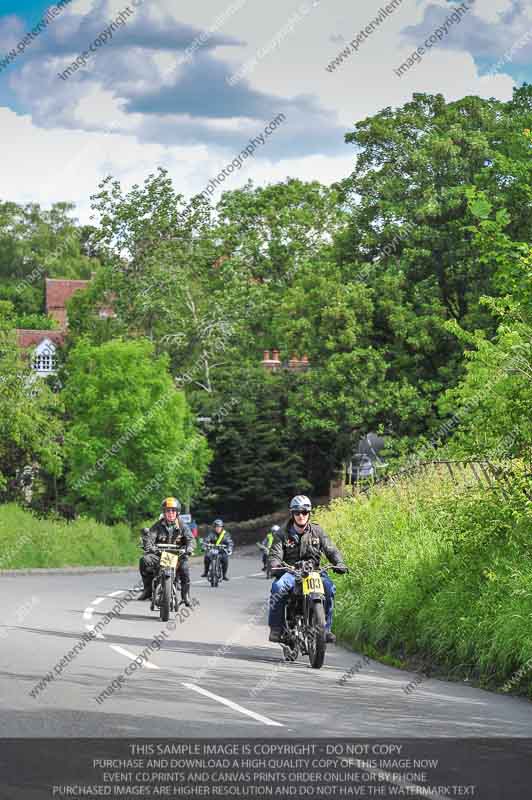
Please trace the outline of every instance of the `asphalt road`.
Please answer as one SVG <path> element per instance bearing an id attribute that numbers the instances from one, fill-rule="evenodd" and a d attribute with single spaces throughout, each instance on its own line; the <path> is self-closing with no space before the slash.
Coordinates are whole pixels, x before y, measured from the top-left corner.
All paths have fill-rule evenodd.
<path id="1" fill-rule="evenodd" d="M 213 590 L 200 576 L 201 564 L 195 561 L 192 567 L 192 595 L 199 603 L 188 618 L 168 629 L 146 602 L 131 601 L 102 629 L 102 637 L 88 642 L 83 650 L 35 692 L 39 684 L 74 646 L 90 626 L 94 626 L 138 581 L 137 573 L 103 573 L 87 575 L 31 575 L 0 578 L 0 728 L 2 737 L 510 737 L 532 737 L 532 707 L 527 700 L 494 694 L 459 683 L 426 679 L 407 695 L 403 689 L 416 675 L 372 662 L 360 666 L 361 656 L 339 646 L 328 648 L 324 668 L 313 671 L 305 658 L 289 664 L 282 661 L 280 646 L 268 643 L 265 605 L 270 585 L 260 570 L 258 552 L 236 553 L 231 562 L 230 581 Z M 132 660 L 144 651 L 144 667 L 131 669 Z M 115 681 L 115 689 L 102 699 L 102 692 Z M 153 644 L 155 635 L 160 635 L 160 650 Z M 343 684 L 338 681 L 353 669 Z"/>

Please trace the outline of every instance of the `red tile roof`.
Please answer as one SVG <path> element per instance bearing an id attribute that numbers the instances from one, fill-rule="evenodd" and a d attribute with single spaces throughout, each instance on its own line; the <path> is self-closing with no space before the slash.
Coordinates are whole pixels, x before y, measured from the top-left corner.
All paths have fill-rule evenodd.
<path id="1" fill-rule="evenodd" d="M 46 292 L 46 311 L 48 312 L 52 309 L 64 309 L 67 300 L 77 291 L 86 288 L 89 284 L 89 280 L 75 280 L 53 279 L 46 278 L 45 282 Z"/>
<path id="2" fill-rule="evenodd" d="M 25 349 L 36 346 L 42 341 L 47 338 L 59 346 L 61 346 L 64 342 L 64 332 L 57 330 L 40 330 L 16 329 L 17 339 L 18 348 Z"/>

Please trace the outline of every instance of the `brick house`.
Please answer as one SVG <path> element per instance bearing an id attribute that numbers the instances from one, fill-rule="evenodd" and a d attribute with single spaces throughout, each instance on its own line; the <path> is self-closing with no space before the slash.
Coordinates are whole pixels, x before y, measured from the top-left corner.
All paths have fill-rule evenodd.
<path id="1" fill-rule="evenodd" d="M 66 303 L 75 292 L 85 289 L 90 282 L 86 280 L 73 280 L 51 279 L 46 278 L 45 283 L 45 312 L 59 323 L 60 328 L 55 330 L 36 330 L 16 329 L 18 347 L 26 353 L 32 350 L 32 367 L 38 375 L 45 377 L 55 372 L 56 366 L 56 353 L 58 348 L 62 346 L 68 326 Z"/>
<path id="2" fill-rule="evenodd" d="M 45 278 L 45 312 L 58 322 L 62 331 L 68 327 L 68 323 L 66 307 L 66 303 L 77 291 L 85 289 L 89 284 L 89 280 L 73 280 L 53 279 Z"/>

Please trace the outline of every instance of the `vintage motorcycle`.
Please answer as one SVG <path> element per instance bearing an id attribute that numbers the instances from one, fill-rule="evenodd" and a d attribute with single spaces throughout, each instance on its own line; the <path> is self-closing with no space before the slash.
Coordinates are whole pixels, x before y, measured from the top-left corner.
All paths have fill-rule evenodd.
<path id="1" fill-rule="evenodd" d="M 270 580 L 272 576 L 271 569 L 271 564 L 269 556 L 269 548 L 261 543 L 257 543 L 257 547 L 260 549 L 263 554 L 263 564 L 266 578 Z"/>
<path id="2" fill-rule="evenodd" d="M 345 572 L 331 565 L 317 569 L 312 561 L 305 561 L 295 568 L 284 563 L 281 565 L 288 571 L 294 574 L 296 583 L 285 606 L 285 617 L 281 642 L 284 659 L 288 661 L 295 661 L 300 653 L 308 656 L 311 667 L 318 669 L 323 666 L 326 649 L 326 598 L 321 573 L 331 569 L 336 572 Z"/>
<path id="3" fill-rule="evenodd" d="M 222 579 L 222 574 L 223 576 L 221 553 L 223 551 L 228 551 L 227 545 L 222 544 L 218 545 L 211 543 L 206 543 L 205 548 L 210 556 L 208 573 L 207 577 L 211 587 L 217 587 Z"/>
<path id="4" fill-rule="evenodd" d="M 180 557 L 185 554 L 186 549 L 174 544 L 161 543 L 154 545 L 160 554 L 160 563 L 158 572 L 154 576 L 152 584 L 152 593 L 151 610 L 159 609 L 161 622 L 168 622 L 171 611 L 177 611 L 182 602 L 178 598 L 178 587 L 176 583 L 176 575 Z"/>

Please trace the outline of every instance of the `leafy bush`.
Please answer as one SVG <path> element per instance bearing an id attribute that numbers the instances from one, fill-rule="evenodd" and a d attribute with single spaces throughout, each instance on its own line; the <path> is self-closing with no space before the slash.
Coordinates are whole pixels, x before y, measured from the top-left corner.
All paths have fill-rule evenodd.
<path id="1" fill-rule="evenodd" d="M 508 682 L 532 696 L 532 670 L 525 669 L 519 681 L 511 683 L 515 675 L 532 657 L 532 504 L 529 477 L 525 464 L 513 464 L 510 480 L 501 480 L 490 489 L 484 484 L 467 485 L 465 478 L 455 484 L 447 477 L 435 476 L 434 471 L 409 481 L 375 490 L 370 497 L 336 501 L 329 510 L 320 512 L 320 521 L 340 547 L 352 572 L 338 582 L 335 630 L 349 643 L 445 669 L 445 673 L 477 678 L 484 684 L 501 686 Z"/>

